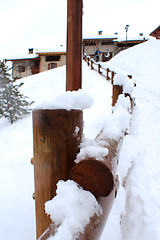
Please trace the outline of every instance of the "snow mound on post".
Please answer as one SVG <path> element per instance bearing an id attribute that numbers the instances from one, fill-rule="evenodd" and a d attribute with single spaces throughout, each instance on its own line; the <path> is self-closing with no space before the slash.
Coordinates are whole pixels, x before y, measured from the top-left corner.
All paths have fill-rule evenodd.
<path id="1" fill-rule="evenodd" d="M 123 93 L 126 94 L 126 93 L 130 95 L 130 97 L 133 91 L 134 87 L 132 80 L 126 75 L 122 73 L 117 73 L 114 78 L 114 80 L 113 84 L 116 85 L 123 86 Z"/>
<path id="2" fill-rule="evenodd" d="M 67 240 L 71 240 L 75 239 L 78 233 L 83 233 L 85 227 L 89 222 L 91 217 L 95 215 L 102 215 L 102 209 L 96 200 L 96 198 L 88 191 L 83 190 L 78 184 L 71 180 L 64 181 L 60 180 L 57 184 L 57 192 L 56 190 L 57 195 L 51 200 L 45 203 L 45 209 L 48 215 L 50 215 L 51 220 L 58 226 L 59 226 L 55 235 L 49 238 L 49 240 L 53 239 L 60 240 L 64 239 Z"/>
<path id="3" fill-rule="evenodd" d="M 57 98 L 50 100 L 48 101 L 50 102 L 45 102 L 41 104 L 36 108 L 38 109 L 65 109 L 69 111 L 72 109 L 79 110 L 83 110 L 91 107 L 93 103 L 93 99 L 90 95 L 86 93 L 81 89 L 77 90 L 79 91 L 68 91 L 63 94 L 58 96 Z"/>

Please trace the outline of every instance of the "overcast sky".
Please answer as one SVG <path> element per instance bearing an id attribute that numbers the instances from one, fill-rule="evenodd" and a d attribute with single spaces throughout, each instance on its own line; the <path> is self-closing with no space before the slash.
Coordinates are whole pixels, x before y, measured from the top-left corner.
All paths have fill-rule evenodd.
<path id="1" fill-rule="evenodd" d="M 66 44 L 66 29 L 67 7 L 67 0 L 0 0 L 0 21 L 1 25 L 0 44 L 0 58 L 9 57 L 19 53 L 27 53 L 28 48 L 53 47 Z M 103 34 L 113 34 L 118 31 L 119 36 L 125 36 L 125 25 L 129 24 L 128 36 L 138 37 L 139 33 L 143 33 L 147 37 L 160 23 L 159 13 L 160 5 L 160 1 L 158 0 L 115 0 L 83 0 L 84 9 L 83 10 L 83 35 L 97 34 L 98 30 L 103 30 Z"/>

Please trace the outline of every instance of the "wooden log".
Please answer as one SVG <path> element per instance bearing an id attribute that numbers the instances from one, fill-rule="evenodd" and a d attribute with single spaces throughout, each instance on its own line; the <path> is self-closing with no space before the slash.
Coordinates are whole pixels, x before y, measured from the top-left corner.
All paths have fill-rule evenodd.
<path id="1" fill-rule="evenodd" d="M 98 203 L 102 206 L 103 212 L 104 213 L 100 216 L 95 215 L 91 218 L 89 223 L 85 228 L 84 232 L 82 233 L 78 233 L 78 235 L 76 239 L 73 238 L 73 240 L 99 240 L 103 231 L 105 225 L 114 201 L 118 187 L 118 181 L 117 181 L 112 192 L 108 195 L 110 196 L 100 198 L 98 199 Z M 51 223 L 49 227 L 42 235 L 38 240 L 48 240 L 50 236 L 54 236 L 56 232 L 56 231 L 59 226 L 57 226 L 53 223 Z M 76 222 L 76 219 L 75 220 Z"/>
<path id="2" fill-rule="evenodd" d="M 44 203 L 54 197 L 56 189 L 56 184 L 60 179 L 64 180 L 68 179 L 69 173 L 74 164 L 74 160 L 79 150 L 79 144 L 81 140 L 83 119 L 83 115 L 82 111 L 76 110 L 67 111 L 65 110 L 34 110 L 33 113 L 33 134 L 34 156 L 34 165 L 35 187 L 35 194 L 36 216 L 36 224 L 37 238 L 41 236 L 42 234 L 48 227 L 51 222 L 49 217 L 45 214 L 44 209 Z"/>
<path id="3" fill-rule="evenodd" d="M 89 159 L 83 160 L 76 164 L 72 169 L 70 173 L 69 178 L 73 180 L 79 184 L 84 189 L 91 192 L 96 197 L 98 202 L 101 206 L 103 210 L 103 214 L 99 216 L 95 215 L 91 218 L 89 224 L 85 228 L 84 233 L 79 233 L 77 238 L 74 240 L 99 240 L 105 225 L 114 201 L 118 189 L 119 183 L 118 178 L 116 172 L 118 161 L 118 156 L 121 142 L 121 138 L 117 140 L 106 139 L 106 144 L 109 151 L 104 161 L 100 161 L 93 159 Z M 49 235 L 54 236 L 56 230 L 59 226 L 52 224 L 47 230 L 39 240 L 47 240 Z M 97 136 L 97 139 L 101 139 L 101 134 Z"/>
<path id="4" fill-rule="evenodd" d="M 83 234 L 81 234 L 77 240 L 99 240 L 105 225 L 118 189 L 119 183 L 116 173 L 118 162 L 119 151 L 122 143 L 122 137 L 117 140 L 109 139 L 105 139 L 106 143 L 106 147 L 108 148 L 108 154 L 104 160 L 100 161 L 93 159 L 89 159 L 83 160 L 76 164 L 72 169 L 70 173 L 69 178 L 73 180 L 79 184 L 84 189 L 91 192 L 95 196 L 102 207 L 103 211 L 102 216 L 91 219 L 90 223 L 87 225 Z M 101 132 L 97 137 L 97 139 L 101 139 Z"/>
<path id="5" fill-rule="evenodd" d="M 112 101 L 112 107 L 115 106 L 116 103 L 118 99 L 118 97 L 121 93 L 122 95 L 123 87 L 118 85 L 113 85 Z"/>
<path id="6" fill-rule="evenodd" d="M 112 208 L 113 203 L 115 199 L 117 191 L 118 191 L 119 183 L 118 178 L 116 178 L 115 181 L 114 187 L 109 196 L 105 197 L 101 197 L 97 199 L 98 203 L 100 204 L 103 210 L 103 214 L 100 216 L 95 215 L 91 218 L 89 223 L 85 228 L 84 233 L 80 233 L 76 240 L 99 240 L 101 237 L 104 227 L 109 216 L 110 212 Z"/>
<path id="7" fill-rule="evenodd" d="M 82 0 L 67 0 L 67 58 L 66 79 L 66 91 L 71 90 L 69 91 L 77 90 L 81 88 L 82 88 Z"/>
<path id="8" fill-rule="evenodd" d="M 100 197 L 106 197 L 110 194 L 114 187 L 114 181 L 117 167 L 118 163 L 118 157 L 117 150 L 119 143 L 121 139 L 117 140 L 114 140 L 106 139 L 106 146 L 108 150 L 108 154 L 104 160 L 99 160 L 92 158 L 88 158 L 81 161 L 74 166 L 71 170 L 69 177 L 72 181 L 73 180 L 79 184 L 83 189 L 91 192 L 97 199 Z M 98 139 L 102 138 L 101 137 L 101 133 L 97 138 Z"/>

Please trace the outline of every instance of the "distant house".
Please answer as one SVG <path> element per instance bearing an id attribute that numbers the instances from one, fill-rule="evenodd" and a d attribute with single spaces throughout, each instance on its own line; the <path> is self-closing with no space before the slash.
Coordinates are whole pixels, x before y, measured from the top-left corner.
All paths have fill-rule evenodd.
<path id="1" fill-rule="evenodd" d="M 143 39 L 143 36 L 140 36 L 136 38 L 128 38 L 126 43 L 126 39 L 118 37 L 117 33 L 113 35 L 103 35 L 101 30 L 100 32 L 99 30 L 98 35 L 92 36 L 84 37 L 83 42 L 83 53 L 89 55 L 89 56 L 94 58 L 95 56 L 96 46 L 97 44 L 100 52 L 101 52 L 99 61 L 103 61 L 104 62 L 109 60 L 118 53 L 123 50 L 127 48 L 131 47 L 135 45 L 143 42 L 146 41 L 144 37 Z M 106 58 L 106 52 L 109 52 L 109 58 Z"/>
<path id="2" fill-rule="evenodd" d="M 40 49 L 35 50 L 32 48 L 29 49 L 28 54 L 17 56 L 10 58 L 6 59 L 7 61 L 11 61 L 13 65 L 12 76 L 14 78 L 16 77 L 21 78 L 25 77 L 45 71 L 57 67 L 62 66 L 66 64 L 66 50 L 62 47 L 58 47 L 60 48 Z M 35 52 L 34 54 L 33 51 Z"/>
<path id="3" fill-rule="evenodd" d="M 86 54 L 93 58 L 95 57 L 96 48 L 98 48 L 95 46 L 98 46 L 99 50 L 102 54 L 101 53 L 99 61 L 103 61 L 104 62 L 106 61 L 106 57 L 105 57 L 107 50 L 110 54 L 108 60 L 114 56 L 115 54 L 115 44 L 114 40 L 118 39 L 116 35 L 103 35 L 101 30 L 100 32 L 99 30 L 98 35 L 90 36 L 88 36 L 84 37 L 83 42 L 83 54 Z"/>
<path id="4" fill-rule="evenodd" d="M 48 70 L 65 65 L 66 63 L 66 51 L 64 47 L 58 47 L 60 48 L 55 48 L 41 49 L 35 50 L 35 52 L 40 58 L 40 72 L 42 72 Z"/>
<path id="5" fill-rule="evenodd" d="M 160 39 L 160 24 L 155 30 L 150 33 L 150 36 L 157 38 L 155 39 Z"/>
<path id="6" fill-rule="evenodd" d="M 12 74 L 13 78 L 17 77 L 20 78 L 26 77 L 35 74 L 58 67 L 62 66 L 66 64 L 66 50 L 62 45 L 58 48 L 36 49 L 30 48 L 27 54 L 6 59 L 7 61 L 11 61 L 13 65 L 13 69 Z M 95 58 L 96 45 L 98 47 L 100 52 L 101 52 L 99 60 L 103 62 L 110 60 L 114 56 L 121 51 L 125 49 L 146 41 L 141 35 L 137 38 L 128 38 L 126 43 L 126 39 L 118 38 L 117 34 L 111 35 L 103 35 L 101 30 L 97 35 L 93 36 L 84 37 L 83 42 L 83 54 L 86 54 L 93 58 Z M 107 58 L 106 53 L 109 52 L 109 56 Z"/>

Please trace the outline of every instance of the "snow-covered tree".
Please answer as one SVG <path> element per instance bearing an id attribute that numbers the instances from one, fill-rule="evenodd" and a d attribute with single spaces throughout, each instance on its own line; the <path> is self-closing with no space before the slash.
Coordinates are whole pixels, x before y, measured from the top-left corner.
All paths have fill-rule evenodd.
<path id="1" fill-rule="evenodd" d="M 10 68 L 7 66 L 5 61 L 2 62 L 0 62 L 0 118 L 3 117 L 7 118 L 10 122 L 11 124 L 17 120 L 22 118 L 25 115 L 29 113 L 31 109 L 28 107 L 34 102 L 28 102 L 26 99 L 27 97 L 20 93 L 19 89 L 23 84 L 24 83 L 16 84 L 17 79 L 11 80 L 9 72 Z"/>

